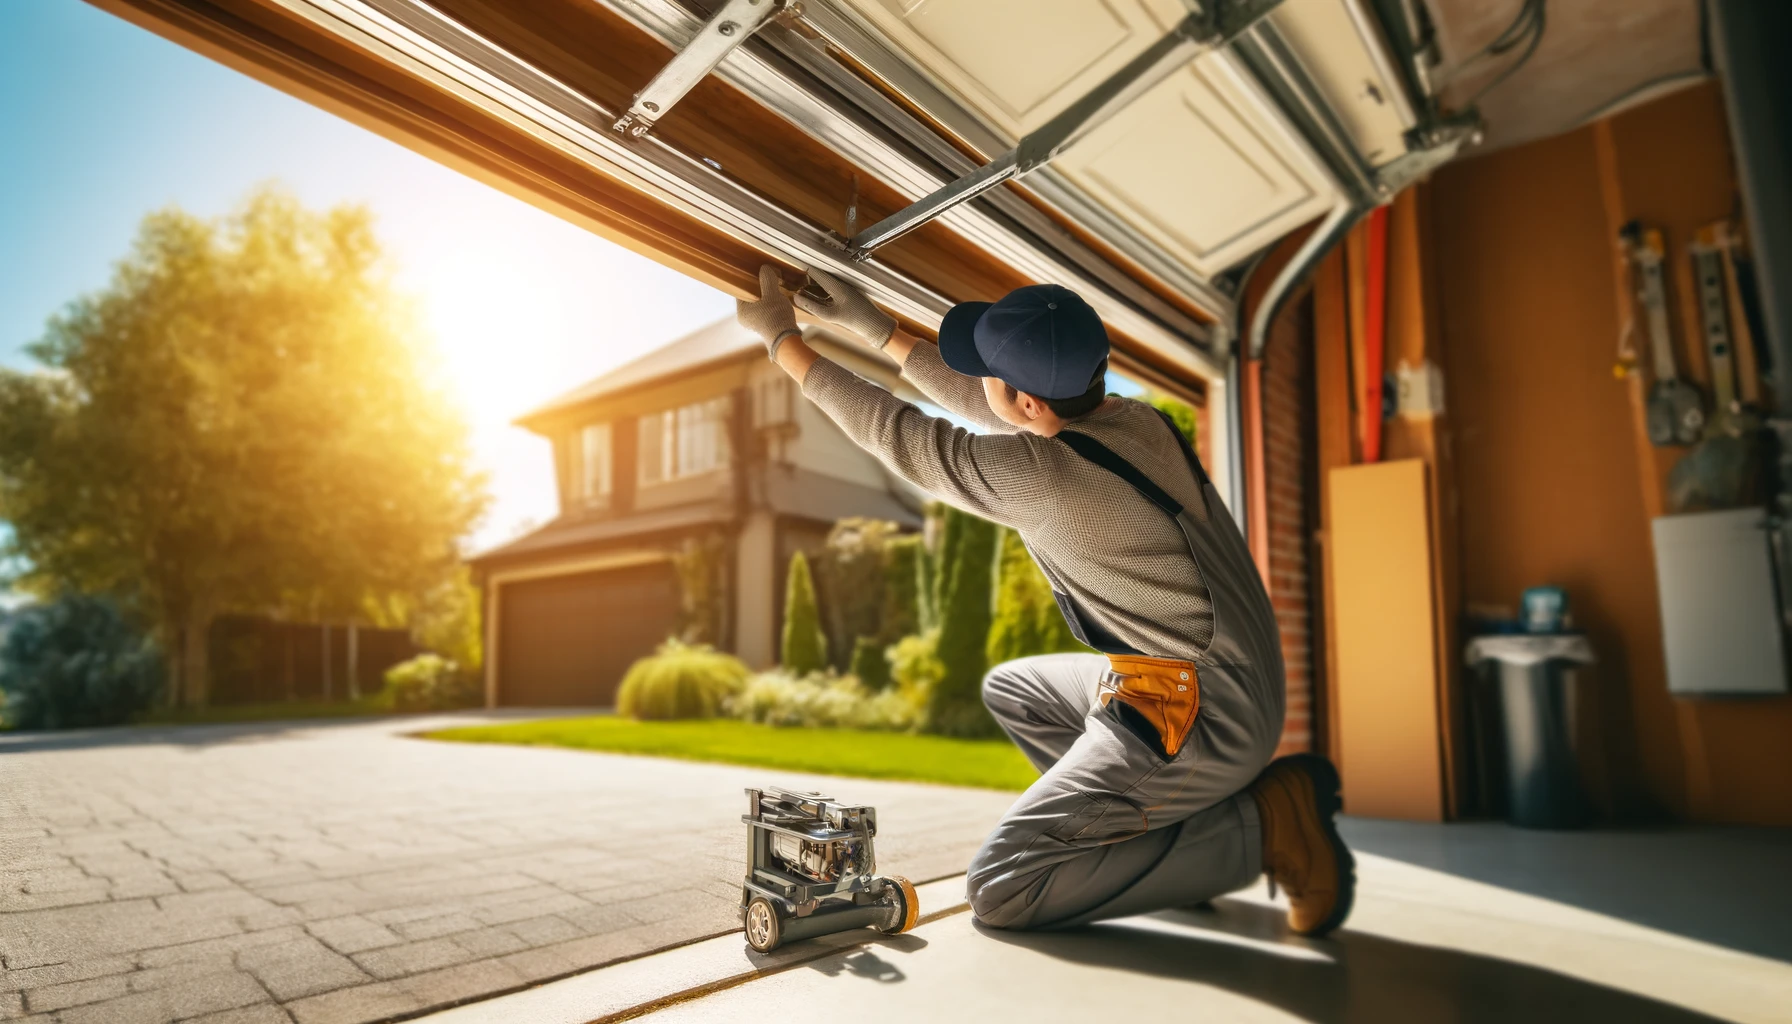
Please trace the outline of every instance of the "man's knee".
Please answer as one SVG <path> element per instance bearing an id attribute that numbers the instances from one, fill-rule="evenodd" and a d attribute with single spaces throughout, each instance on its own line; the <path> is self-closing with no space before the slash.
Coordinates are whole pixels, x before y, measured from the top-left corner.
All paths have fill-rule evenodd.
<path id="1" fill-rule="evenodd" d="M 981 686 L 981 698 L 984 705 L 999 723 L 1015 723 L 1037 721 L 1036 713 L 1029 714 L 1028 708 L 1037 709 L 1044 697 L 1044 684 L 1039 677 L 1036 666 L 1029 664 L 1033 659 L 1018 659 L 996 665 L 985 674 Z"/>
<path id="2" fill-rule="evenodd" d="M 993 713 L 999 713 L 998 708 L 1004 704 L 1012 704 L 1019 695 L 1020 688 L 1016 670 L 1017 663 L 1012 661 L 999 664 L 990 669 L 984 676 L 981 685 L 981 697 L 985 706 Z"/>
<path id="3" fill-rule="evenodd" d="M 1016 886 L 1013 879 L 1004 877 L 1002 872 L 986 856 L 987 847 L 975 856 L 966 874 L 967 902 L 979 924 L 989 927 L 1005 929 L 1018 929 L 1026 927 L 1021 921 L 1026 909 L 1025 892 L 1028 886 Z"/>

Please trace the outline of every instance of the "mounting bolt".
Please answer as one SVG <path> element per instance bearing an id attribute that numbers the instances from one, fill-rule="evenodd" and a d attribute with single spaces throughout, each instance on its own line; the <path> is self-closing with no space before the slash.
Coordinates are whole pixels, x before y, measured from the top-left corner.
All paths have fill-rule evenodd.
<path id="1" fill-rule="evenodd" d="M 648 111 L 657 113 L 659 110 L 658 104 L 650 101 L 643 103 L 643 108 Z"/>
<path id="2" fill-rule="evenodd" d="M 734 22 L 730 21 L 721 23 L 718 27 L 718 32 L 723 36 L 731 36 L 736 32 L 738 25 Z"/>

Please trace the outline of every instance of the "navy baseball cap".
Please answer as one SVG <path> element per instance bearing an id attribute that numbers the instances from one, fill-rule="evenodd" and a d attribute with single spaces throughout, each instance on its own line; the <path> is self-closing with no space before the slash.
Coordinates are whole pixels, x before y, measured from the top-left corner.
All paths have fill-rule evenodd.
<path id="1" fill-rule="evenodd" d="M 941 355 L 948 367 L 967 375 L 998 378 L 1018 390 L 1046 399 L 1065 399 L 1084 395 L 1111 348 L 1105 328 L 1095 310 L 1073 292 L 1059 285 L 1043 284 L 1017 288 L 996 302 L 966 302 L 955 305 L 943 319 L 938 336 Z"/>

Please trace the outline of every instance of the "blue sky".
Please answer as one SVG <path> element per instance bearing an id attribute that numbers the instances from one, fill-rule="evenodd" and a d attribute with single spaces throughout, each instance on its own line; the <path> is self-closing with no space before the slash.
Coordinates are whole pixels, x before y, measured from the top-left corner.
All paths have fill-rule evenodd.
<path id="1" fill-rule="evenodd" d="M 547 443 L 507 424 L 510 418 L 580 381 L 732 311 L 730 298 L 397 145 L 77 0 L 0 0 L 0 137 L 7 141 L 0 167 L 0 365 L 29 365 L 22 347 L 41 335 L 45 319 L 79 293 L 103 286 L 146 212 L 172 204 L 209 217 L 227 211 L 258 183 L 278 181 L 314 209 L 346 201 L 369 205 L 397 269 L 399 285 L 419 303 L 471 422 L 479 462 L 493 474 L 496 505 L 475 546 L 511 535 L 522 522 L 549 518 L 554 503 Z"/>

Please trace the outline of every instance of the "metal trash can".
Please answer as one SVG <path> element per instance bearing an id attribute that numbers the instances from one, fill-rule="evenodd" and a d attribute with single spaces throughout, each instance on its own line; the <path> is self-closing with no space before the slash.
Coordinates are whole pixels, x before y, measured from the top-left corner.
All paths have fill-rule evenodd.
<path id="1" fill-rule="evenodd" d="M 1532 828 L 1573 828 L 1583 826 L 1589 817 L 1573 743 L 1574 700 L 1566 669 L 1574 665 L 1594 663 L 1592 648 L 1583 634 L 1496 635 L 1473 638 L 1467 648 L 1466 659 L 1471 666 L 1491 661 L 1496 664 L 1508 786 L 1508 819 L 1515 825 Z"/>

